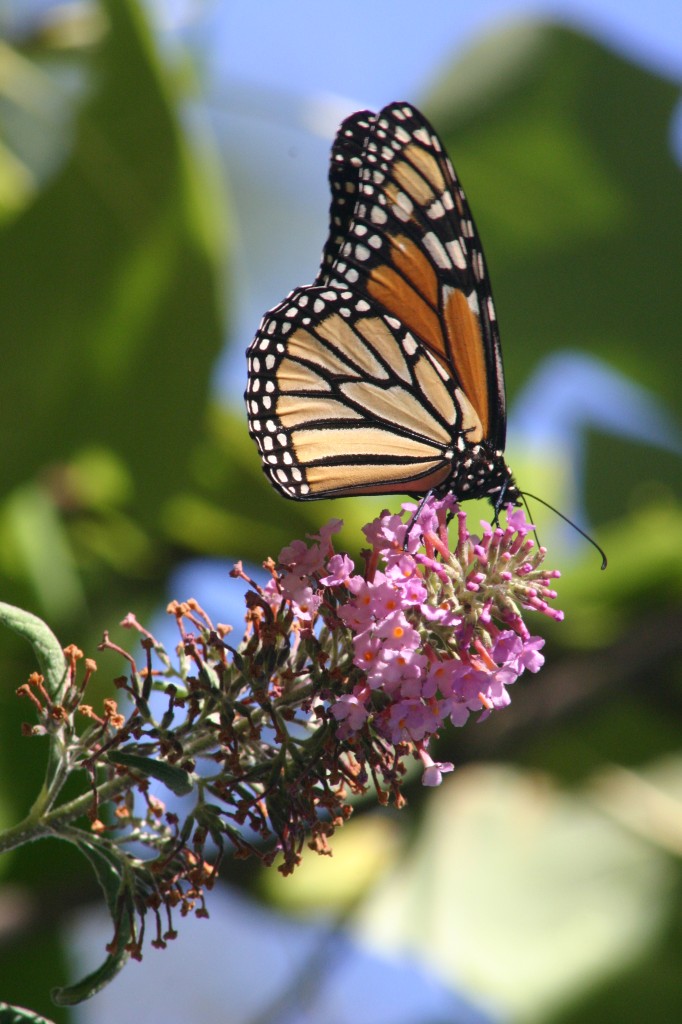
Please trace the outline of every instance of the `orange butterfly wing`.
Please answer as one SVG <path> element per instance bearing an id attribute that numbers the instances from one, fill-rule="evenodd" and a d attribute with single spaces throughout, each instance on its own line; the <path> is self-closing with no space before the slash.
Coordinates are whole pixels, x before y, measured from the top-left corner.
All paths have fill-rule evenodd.
<path id="1" fill-rule="evenodd" d="M 415 493 L 451 489 L 460 497 L 516 493 L 502 454 L 505 432 L 504 388 L 499 339 L 482 250 L 465 197 L 439 139 L 423 116 L 407 104 L 392 104 L 376 115 L 363 110 L 342 123 L 332 150 L 330 232 L 315 285 L 296 290 L 265 316 L 248 354 L 249 376 L 246 397 L 250 431 L 258 443 L 266 472 L 282 494 L 301 499 L 360 493 Z"/>

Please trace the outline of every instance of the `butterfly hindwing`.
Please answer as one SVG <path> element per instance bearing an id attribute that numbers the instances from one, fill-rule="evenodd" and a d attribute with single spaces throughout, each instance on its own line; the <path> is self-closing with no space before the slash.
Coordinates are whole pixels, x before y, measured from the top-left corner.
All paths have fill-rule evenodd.
<path id="1" fill-rule="evenodd" d="M 249 354 L 249 384 L 247 400 L 251 431 L 258 443 L 266 471 L 277 488 L 289 497 L 306 498 L 357 493 L 424 492 L 439 486 L 452 474 L 453 436 L 480 427 L 472 406 L 454 400 L 451 383 L 437 361 L 398 323 L 372 303 L 350 291 L 323 286 L 298 289 L 264 318 Z"/>

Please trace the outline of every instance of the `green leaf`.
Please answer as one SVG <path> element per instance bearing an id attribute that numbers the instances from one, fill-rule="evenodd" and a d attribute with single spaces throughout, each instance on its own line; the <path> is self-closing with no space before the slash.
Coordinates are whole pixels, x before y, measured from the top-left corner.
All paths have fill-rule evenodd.
<path id="1" fill-rule="evenodd" d="M 4 503 L 2 532 L 5 536 L 5 545 L 11 549 L 13 560 L 19 573 L 25 577 L 47 617 L 62 619 L 85 613 L 85 596 L 61 513 L 43 486 L 30 480 L 24 485 L 16 488 Z"/>
<path id="2" fill-rule="evenodd" d="M 5 1002 L 0 1002 L 0 1024 L 54 1024 L 50 1020 L 25 1008 L 11 1005 Z"/>
<path id="3" fill-rule="evenodd" d="M 59 642 L 47 625 L 37 615 L 0 601 L 0 621 L 14 632 L 24 637 L 32 645 L 48 691 L 55 702 L 59 702 L 66 675 L 66 660 Z"/>
<path id="4" fill-rule="evenodd" d="M 641 503 L 640 507 L 602 531 L 601 538 L 609 554 L 609 568 L 603 576 L 595 571 L 595 559 L 589 551 L 585 553 L 579 566 L 559 582 L 560 605 L 566 613 L 566 619 L 559 629 L 552 629 L 559 641 L 575 647 L 597 648 L 615 640 L 634 616 L 639 616 L 644 605 L 650 614 L 657 610 L 663 615 L 666 606 L 673 607 L 682 600 L 682 507 L 668 502 Z M 646 558 L 633 557 L 633 538 L 646 538 Z"/>
<path id="5" fill-rule="evenodd" d="M 111 751 L 108 755 L 108 760 L 112 762 L 135 770 L 147 776 L 153 777 L 161 782 L 177 795 L 181 796 L 189 794 L 193 790 L 192 775 L 185 770 L 148 757 L 124 751 Z"/>
<path id="6" fill-rule="evenodd" d="M 51 994 L 54 1002 L 61 1006 L 74 1005 L 94 995 L 109 983 L 122 969 L 130 955 L 126 947 L 133 937 L 134 908 L 132 891 L 133 887 L 121 855 L 108 850 L 104 845 L 74 830 L 61 836 L 76 845 L 89 861 L 102 888 L 115 930 L 116 944 L 99 968 L 74 985 L 54 989 Z"/>

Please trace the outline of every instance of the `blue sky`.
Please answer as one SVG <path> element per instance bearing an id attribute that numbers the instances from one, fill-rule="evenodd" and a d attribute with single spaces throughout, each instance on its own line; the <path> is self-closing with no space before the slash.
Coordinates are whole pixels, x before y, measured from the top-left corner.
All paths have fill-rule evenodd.
<path id="1" fill-rule="evenodd" d="M 416 4 L 390 0 L 346 0 L 342 5 L 306 0 L 288 3 L 277 0 L 227 4 L 222 0 L 148 0 L 167 25 L 190 27 L 203 40 L 214 68 L 232 79 L 272 89 L 297 93 L 330 92 L 369 104 L 384 103 L 400 94 L 416 95 L 456 50 L 468 46 L 476 36 L 509 19 L 542 17 L 559 19 L 584 29 L 623 53 L 670 76 L 682 77 L 682 16 L 678 0 L 650 0 L 645 4 L 631 0 L 536 0 L 530 4 L 512 0 L 479 0 L 475 3 L 422 0 Z"/>

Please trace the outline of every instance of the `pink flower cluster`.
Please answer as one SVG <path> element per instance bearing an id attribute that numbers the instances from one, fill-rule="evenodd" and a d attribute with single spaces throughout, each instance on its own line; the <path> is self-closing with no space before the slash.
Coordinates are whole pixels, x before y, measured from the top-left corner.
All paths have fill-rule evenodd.
<path id="1" fill-rule="evenodd" d="M 368 727 L 391 744 L 411 744 L 424 763 L 423 783 L 436 786 L 453 765 L 434 763 L 427 751 L 429 740 L 449 721 L 462 727 L 472 712 L 480 712 L 479 720 L 510 703 L 508 688 L 526 670 L 537 673 L 544 661 L 542 638 L 531 636 L 522 617 L 523 609 L 534 609 L 559 620 L 564 616 L 548 604 L 557 596 L 550 583 L 560 573 L 540 568 L 546 551 L 536 547 L 523 511 L 508 506 L 505 528 L 481 522 L 481 536 L 470 535 L 464 514 L 450 496 L 402 506 L 409 519 L 386 512 L 363 529 L 372 549 L 364 553 L 365 567 L 360 574 L 348 555 L 334 553 L 331 539 L 342 523 L 332 520 L 309 544 L 297 540 L 280 553 L 281 574 L 267 586 L 273 608 L 287 600 L 302 631 L 313 629 L 319 616 L 335 634 L 336 650 L 346 650 L 354 668 L 347 674 L 347 690 L 331 699 L 331 711 L 340 740 L 351 740 Z M 447 522 L 453 514 L 457 524 L 456 541 L 451 547 Z"/>

